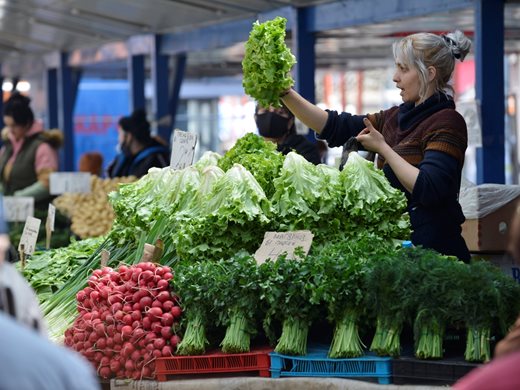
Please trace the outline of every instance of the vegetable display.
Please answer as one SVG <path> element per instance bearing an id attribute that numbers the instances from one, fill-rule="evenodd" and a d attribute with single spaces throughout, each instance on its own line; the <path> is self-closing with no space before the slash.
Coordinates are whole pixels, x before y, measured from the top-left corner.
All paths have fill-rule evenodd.
<path id="1" fill-rule="evenodd" d="M 104 237 L 99 237 L 76 241 L 72 241 L 69 246 L 60 248 L 43 251 L 36 251 L 27 261 L 22 273 L 37 294 L 41 302 L 45 301 L 50 297 L 61 287 L 66 284 L 77 268 L 86 262 L 103 241 Z M 16 263 L 19 267 L 22 264 Z"/>
<path id="2" fill-rule="evenodd" d="M 317 315 L 318 311 L 311 301 L 312 292 L 315 286 L 312 281 L 312 261 L 300 253 L 299 258 L 295 260 L 289 259 L 284 255 L 279 256 L 275 261 L 268 260 L 260 266 L 261 280 L 261 297 L 266 303 L 266 309 L 264 325 L 268 334 L 272 334 L 269 328 L 274 320 L 282 323 L 282 331 L 275 348 L 276 352 L 289 355 L 305 355 L 307 351 L 307 339 L 309 327 L 313 319 Z"/>
<path id="3" fill-rule="evenodd" d="M 177 353 L 181 355 L 198 355 L 204 353 L 209 342 L 206 334 L 207 326 L 213 322 L 213 316 L 211 316 L 212 302 L 212 298 L 207 287 L 208 280 L 207 277 L 212 266 L 209 262 L 199 261 L 201 262 L 180 264 L 176 267 L 176 275 L 171 283 L 175 291 L 183 291 L 179 301 L 182 309 L 186 313 L 183 320 L 184 338 L 178 346 Z"/>
<path id="4" fill-rule="evenodd" d="M 216 271 L 207 276 L 211 281 L 208 286 L 213 302 L 213 311 L 218 313 L 218 323 L 226 328 L 226 332 L 221 344 L 223 353 L 242 353 L 250 351 L 251 337 L 257 334 L 257 320 L 261 317 L 260 304 L 260 275 L 259 268 L 254 257 L 245 252 L 241 252 L 229 259 L 214 263 L 212 269 Z"/>
<path id="5" fill-rule="evenodd" d="M 122 177 L 110 179 L 111 178 L 102 179 L 93 175 L 91 178 L 91 193 L 66 193 L 57 197 L 53 202 L 57 209 L 71 219 L 71 228 L 72 232 L 81 238 L 98 237 L 104 235 L 109 232 L 112 227 L 114 216 L 113 210 L 107 199 L 107 194 L 118 189 L 119 183 L 127 183 L 135 181 L 137 177 Z"/>
<path id="6" fill-rule="evenodd" d="M 280 17 L 276 17 L 275 19 L 261 23 L 257 21 L 254 23 L 248 39 L 245 45 L 245 54 L 242 62 L 243 76 L 243 84 L 245 92 L 265 107 L 272 105 L 276 107 L 281 106 L 279 97 L 281 93 L 294 85 L 294 81 L 289 73 L 296 60 L 285 43 L 285 30 L 287 19 Z"/>
<path id="7" fill-rule="evenodd" d="M 177 304 L 177 299 L 168 286 L 174 276 L 168 266 L 157 266 L 149 261 L 132 266 L 121 265 L 117 270 L 107 267 L 94 271 L 88 280 L 88 286 L 76 294 L 77 307 L 79 314 L 74 323 L 65 333 L 65 344 L 79 352 L 94 365 L 100 377 L 105 378 L 111 377 L 140 379 L 154 377 L 155 359 L 172 355 L 180 339 L 175 330 L 182 311 Z"/>

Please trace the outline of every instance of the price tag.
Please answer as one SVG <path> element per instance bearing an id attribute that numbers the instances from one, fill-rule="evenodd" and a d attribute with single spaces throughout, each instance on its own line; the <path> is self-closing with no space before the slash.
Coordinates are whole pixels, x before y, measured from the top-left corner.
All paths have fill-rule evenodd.
<path id="1" fill-rule="evenodd" d="M 301 247 L 306 255 L 310 249 L 312 243 L 313 235 L 310 231 L 302 230 L 303 231 L 281 232 L 266 232 L 262 243 L 259 249 L 256 251 L 254 256 L 258 264 L 264 263 L 267 259 L 276 260 L 278 256 L 286 253 L 288 258 L 293 259 L 295 258 L 294 252 L 296 248 Z"/>
<path id="2" fill-rule="evenodd" d="M 33 217 L 27 217 L 22 234 L 19 245 L 18 250 L 21 250 L 23 247 L 23 252 L 28 255 L 30 255 L 34 253 L 35 248 L 38 236 L 41 220 Z"/>
<path id="3" fill-rule="evenodd" d="M 110 257 L 110 253 L 108 250 L 104 249 L 101 252 L 101 262 L 100 260 L 101 267 L 106 267 L 108 263 Z"/>
<path id="4" fill-rule="evenodd" d="M 26 221 L 28 217 L 32 217 L 34 214 L 34 197 L 20 197 L 5 196 L 3 199 L 3 208 L 5 221 L 12 222 Z"/>
<path id="5" fill-rule="evenodd" d="M 171 157 L 170 167 L 175 170 L 180 170 L 192 165 L 194 156 L 195 148 L 197 141 L 197 134 L 187 132 L 175 129 L 174 133 Z"/>
<path id="6" fill-rule="evenodd" d="M 52 232 L 54 231 L 55 227 L 55 220 L 56 208 L 54 205 L 50 204 L 49 204 L 48 208 L 48 212 L 46 222 L 46 227 Z"/>
<path id="7" fill-rule="evenodd" d="M 57 195 L 65 193 L 91 193 L 91 174 L 87 172 L 54 172 L 50 174 L 50 193 L 53 195 Z"/>

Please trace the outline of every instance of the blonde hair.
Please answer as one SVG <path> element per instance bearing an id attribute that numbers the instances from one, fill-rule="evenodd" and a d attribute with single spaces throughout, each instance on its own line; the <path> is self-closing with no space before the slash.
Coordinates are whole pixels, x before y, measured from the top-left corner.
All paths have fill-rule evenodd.
<path id="1" fill-rule="evenodd" d="M 455 59 L 459 59 L 462 62 L 470 50 L 471 42 L 461 31 L 456 31 L 443 35 L 438 35 L 430 33 L 418 33 L 407 36 L 401 40 L 393 43 L 393 51 L 395 62 L 414 68 L 418 71 L 421 84 L 419 93 L 420 103 L 428 97 L 427 94 L 430 84 L 428 80 L 428 67 L 433 66 L 436 70 L 436 75 L 433 81 L 434 92 L 448 93 L 454 95 L 453 87 L 449 84 L 455 65 Z"/>

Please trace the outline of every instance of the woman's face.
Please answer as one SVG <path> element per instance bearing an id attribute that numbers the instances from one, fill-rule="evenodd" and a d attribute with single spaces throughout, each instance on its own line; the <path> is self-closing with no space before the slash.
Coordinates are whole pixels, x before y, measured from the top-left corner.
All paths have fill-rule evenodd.
<path id="1" fill-rule="evenodd" d="M 16 140 L 18 141 L 23 138 L 28 131 L 29 127 L 15 123 L 14 119 L 10 116 L 4 116 L 4 123 Z"/>
<path id="2" fill-rule="evenodd" d="M 404 103 L 410 102 L 416 105 L 419 103 L 420 99 L 419 93 L 421 84 L 420 85 L 420 81 L 419 74 L 415 68 L 411 68 L 405 65 L 400 63 L 396 63 L 396 70 L 393 76 L 393 80 L 396 84 L 396 87 L 402 90 L 400 94 L 402 99 Z"/>

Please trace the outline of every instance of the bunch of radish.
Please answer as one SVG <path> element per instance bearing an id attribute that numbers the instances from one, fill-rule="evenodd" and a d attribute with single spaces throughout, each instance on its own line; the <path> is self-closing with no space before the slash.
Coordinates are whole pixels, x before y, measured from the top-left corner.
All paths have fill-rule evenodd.
<path id="1" fill-rule="evenodd" d="M 65 333 L 65 344 L 83 355 L 94 364 L 100 377 L 105 378 L 113 377 L 138 379 L 145 378 L 154 378 L 155 358 L 172 356 L 180 339 L 175 333 L 178 328 L 178 320 L 181 314 L 176 297 L 170 290 L 170 280 L 174 277 L 169 266 L 162 266 L 149 262 L 145 262 L 130 266 L 122 265 L 116 270 L 106 267 L 94 271 L 88 280 L 88 286 L 76 294 L 78 315 L 72 326 Z"/>

